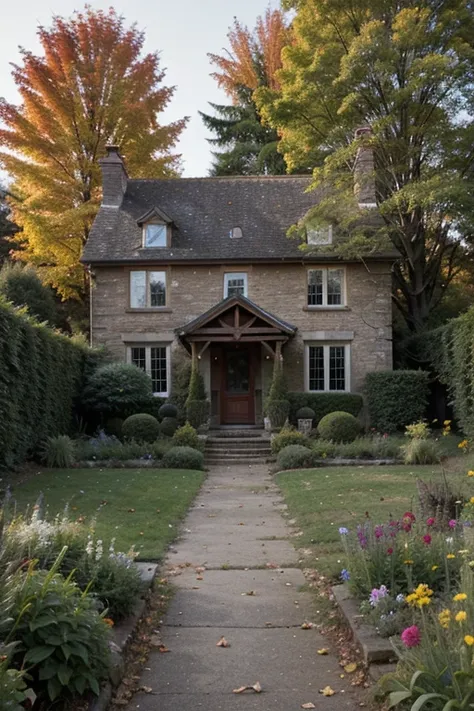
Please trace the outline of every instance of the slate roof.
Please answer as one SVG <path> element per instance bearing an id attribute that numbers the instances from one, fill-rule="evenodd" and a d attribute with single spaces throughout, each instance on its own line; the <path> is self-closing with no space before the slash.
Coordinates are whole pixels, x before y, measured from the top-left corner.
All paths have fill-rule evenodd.
<path id="1" fill-rule="evenodd" d="M 258 177 L 194 178 L 139 180 L 128 180 L 126 192 L 120 208 L 101 207 L 94 223 L 81 260 L 86 263 L 122 263 L 142 261 L 165 261 L 169 263 L 183 261 L 197 261 L 242 262 L 260 260 L 314 261 L 315 257 L 306 256 L 298 247 L 298 240 L 288 239 L 286 235 L 288 228 L 299 221 L 316 202 L 317 192 L 304 192 L 312 180 L 307 176 L 268 176 Z M 136 221 L 154 207 L 162 211 L 172 220 L 172 238 L 170 248 L 142 248 L 142 231 Z M 243 238 L 231 239 L 229 234 L 233 227 L 241 227 Z M 330 257 L 319 254 L 318 262 Z"/>

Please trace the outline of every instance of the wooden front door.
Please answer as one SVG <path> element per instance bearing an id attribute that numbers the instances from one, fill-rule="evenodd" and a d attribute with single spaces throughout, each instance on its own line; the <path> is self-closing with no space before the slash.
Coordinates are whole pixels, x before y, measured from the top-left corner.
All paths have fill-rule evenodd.
<path id="1" fill-rule="evenodd" d="M 223 357 L 221 397 L 221 424 L 255 424 L 255 410 L 254 401 L 255 397 L 254 380 L 253 348 L 241 346 L 237 348 L 224 349 Z"/>

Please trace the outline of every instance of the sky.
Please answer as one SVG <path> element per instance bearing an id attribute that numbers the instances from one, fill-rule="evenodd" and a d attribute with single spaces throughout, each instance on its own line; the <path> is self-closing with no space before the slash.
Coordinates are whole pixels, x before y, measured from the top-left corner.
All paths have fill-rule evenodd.
<path id="1" fill-rule="evenodd" d="M 210 148 L 206 140 L 209 135 L 198 114 L 199 110 L 209 112 L 208 102 L 228 103 L 228 99 L 209 75 L 212 70 L 207 53 L 220 54 L 222 49 L 228 46 L 226 35 L 235 15 L 244 24 L 254 28 L 256 17 L 265 12 L 267 7 L 279 7 L 279 0 L 115 0 L 88 0 L 93 8 L 106 9 L 112 5 L 131 24 L 135 22 L 146 33 L 145 52 L 160 51 L 161 67 L 166 68 L 165 85 L 176 85 L 175 95 L 163 115 L 163 122 L 167 123 L 188 115 L 190 119 L 177 148 L 182 155 L 183 175 L 189 177 L 207 175 L 211 161 Z M 49 26 L 53 15 L 69 16 L 75 9 L 82 9 L 85 3 L 69 0 L 5 0 L 0 31 L 0 96 L 13 103 L 20 101 L 11 74 L 11 64 L 20 62 L 19 45 L 38 54 L 41 50 L 36 34 L 37 25 Z"/>

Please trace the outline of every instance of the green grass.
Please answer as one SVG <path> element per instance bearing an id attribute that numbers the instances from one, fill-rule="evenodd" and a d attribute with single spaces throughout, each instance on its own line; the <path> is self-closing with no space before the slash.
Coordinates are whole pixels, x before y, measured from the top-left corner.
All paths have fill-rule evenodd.
<path id="1" fill-rule="evenodd" d="M 168 545 L 177 535 L 178 526 L 200 488 L 205 476 L 204 472 L 183 470 L 147 469 L 93 469 L 43 470 L 23 484 L 12 488 L 12 493 L 19 513 L 25 511 L 28 505 L 34 504 L 40 493 L 43 492 L 48 517 L 53 517 L 68 505 L 71 519 L 84 518 L 84 525 L 89 526 L 96 519 L 96 536 L 104 540 L 104 546 L 108 545 L 112 537 L 116 538 L 116 550 L 127 551 L 133 544 L 141 559 L 154 560 L 161 559 Z"/>
<path id="2" fill-rule="evenodd" d="M 363 522 L 367 515 L 375 522 L 386 522 L 391 516 L 398 517 L 408 510 L 417 509 L 416 479 L 421 478 L 427 480 L 439 477 L 442 472 L 441 466 L 392 466 L 323 467 L 316 469 L 280 472 L 276 479 L 288 504 L 289 518 L 296 519 L 296 525 L 303 534 L 294 540 L 298 547 L 312 549 L 307 561 L 322 573 L 338 575 L 341 568 L 342 550 L 338 530 L 340 526 L 353 527 L 358 523 Z M 472 456 L 449 460 L 444 469 L 449 480 L 453 482 L 455 489 L 467 490 L 472 480 L 466 481 L 466 471 L 473 466 Z"/>

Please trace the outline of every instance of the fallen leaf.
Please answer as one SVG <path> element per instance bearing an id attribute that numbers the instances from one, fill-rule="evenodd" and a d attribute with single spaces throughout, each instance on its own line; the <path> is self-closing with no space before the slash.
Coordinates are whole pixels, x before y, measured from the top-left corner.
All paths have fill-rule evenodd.
<path id="1" fill-rule="evenodd" d="M 142 691 L 145 693 L 149 694 L 152 693 L 153 690 L 152 687 L 146 686 L 141 686 L 140 689 Z"/>
<path id="2" fill-rule="evenodd" d="M 317 707 L 311 702 L 306 702 L 308 703 L 301 704 L 301 708 L 306 709 L 314 709 Z"/>
<path id="3" fill-rule="evenodd" d="M 241 693 L 245 691 L 250 688 L 247 686 L 242 686 L 238 688 L 233 690 L 233 693 L 237 694 Z"/>
<path id="4" fill-rule="evenodd" d="M 196 575 L 196 580 L 202 580 L 204 579 L 202 575 L 198 575 L 197 577 Z"/>
<path id="5" fill-rule="evenodd" d="M 329 652 L 330 651 L 326 648 L 322 648 L 316 651 L 320 655 L 327 655 Z"/>
<path id="6" fill-rule="evenodd" d="M 238 694 L 242 693 L 248 690 L 252 690 L 256 692 L 256 693 L 260 693 L 262 692 L 262 688 L 260 682 L 257 681 L 254 685 L 250 685 L 242 686 L 238 688 L 233 690 L 233 693 Z"/>
<path id="7" fill-rule="evenodd" d="M 262 692 L 262 688 L 260 683 L 257 681 L 252 687 L 252 688 L 255 692 L 260 693 Z"/>
<path id="8" fill-rule="evenodd" d="M 334 695 L 336 692 L 329 686 L 327 686 L 322 689 L 319 690 L 319 693 L 327 697 Z"/>
<path id="9" fill-rule="evenodd" d="M 356 671 L 357 667 L 357 663 L 355 661 L 344 666 L 344 671 L 348 673 L 352 673 Z"/>
<path id="10" fill-rule="evenodd" d="M 167 653 L 171 651 L 163 644 L 162 644 L 158 647 L 158 651 L 161 653 Z"/>
<path id="11" fill-rule="evenodd" d="M 198 590 L 200 589 L 199 586 L 192 586 L 193 591 L 194 590 Z"/>
<path id="12" fill-rule="evenodd" d="M 245 593 L 244 594 L 248 596 L 255 596 L 256 594 L 254 590 L 251 590 Z"/>
<path id="13" fill-rule="evenodd" d="M 305 621 L 301 626 L 301 629 L 308 630 L 308 629 L 312 629 L 314 625 L 312 624 L 314 623 Z"/>
<path id="14" fill-rule="evenodd" d="M 218 642 L 217 641 L 216 646 L 225 648 L 230 647 L 230 643 L 226 640 L 224 636 L 222 636 Z"/>

